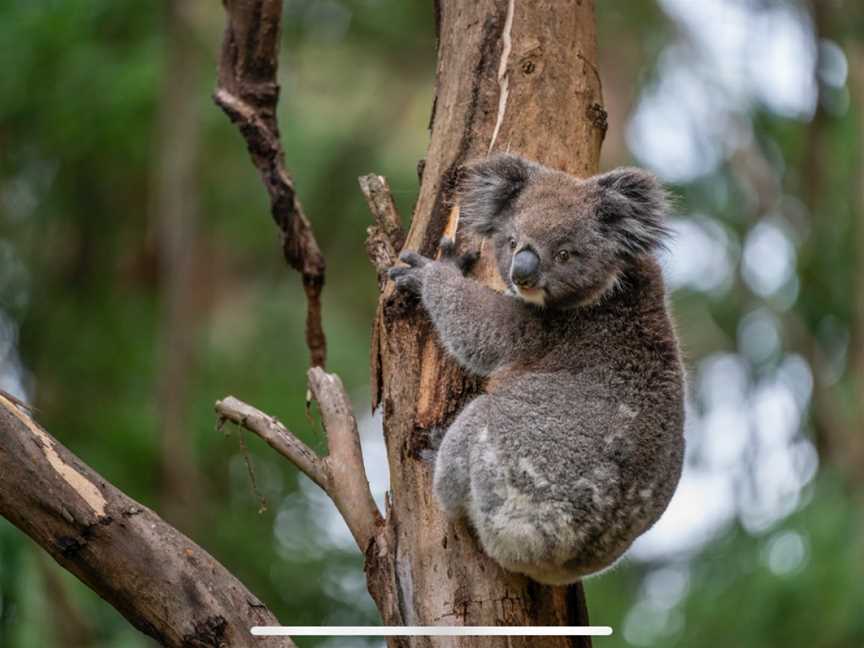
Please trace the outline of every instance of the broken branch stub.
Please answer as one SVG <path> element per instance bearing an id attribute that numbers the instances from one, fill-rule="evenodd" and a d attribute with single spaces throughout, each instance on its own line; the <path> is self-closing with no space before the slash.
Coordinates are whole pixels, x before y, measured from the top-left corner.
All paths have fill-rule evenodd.
<path id="1" fill-rule="evenodd" d="M 366 250 L 370 260 L 378 273 L 380 289 L 386 279 L 384 274 L 396 261 L 405 240 L 405 233 L 401 224 L 401 219 L 397 209 L 387 180 L 382 176 L 375 174 L 370 174 L 359 177 L 358 181 L 373 218 L 373 224 L 367 228 Z"/>

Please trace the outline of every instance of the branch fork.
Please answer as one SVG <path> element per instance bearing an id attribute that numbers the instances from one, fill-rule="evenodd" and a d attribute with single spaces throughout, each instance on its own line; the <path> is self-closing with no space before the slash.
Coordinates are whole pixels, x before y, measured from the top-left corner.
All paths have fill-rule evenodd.
<path id="1" fill-rule="evenodd" d="M 255 434 L 293 464 L 322 489 L 334 503 L 348 526 L 360 550 L 365 554 L 384 520 L 372 496 L 363 462 L 358 428 L 349 398 L 339 377 L 314 366 L 307 373 L 312 396 L 319 404 L 328 443 L 328 455 L 321 457 L 276 418 L 233 396 L 228 396 L 216 402 L 215 409 L 221 421 L 230 421 Z M 381 285 L 386 281 L 386 270 L 396 262 L 398 253 L 404 243 L 405 236 L 389 185 L 383 176 L 369 174 L 358 179 L 375 221 L 368 229 L 367 250 L 369 257 L 379 274 Z M 261 141 L 268 142 L 278 148 L 278 139 L 269 139 L 267 126 L 252 108 L 226 91 L 219 89 L 214 97 L 232 119 L 262 133 Z"/>
<path id="2" fill-rule="evenodd" d="M 217 402 L 214 408 L 221 419 L 230 421 L 257 435 L 296 466 L 323 490 L 334 503 L 347 525 L 361 551 L 365 553 L 383 520 L 371 493 L 363 462 L 359 433 L 349 398 L 339 377 L 314 366 L 308 373 L 310 387 L 314 398 L 318 401 L 327 437 L 329 454 L 321 457 L 275 418 L 231 395 Z"/>

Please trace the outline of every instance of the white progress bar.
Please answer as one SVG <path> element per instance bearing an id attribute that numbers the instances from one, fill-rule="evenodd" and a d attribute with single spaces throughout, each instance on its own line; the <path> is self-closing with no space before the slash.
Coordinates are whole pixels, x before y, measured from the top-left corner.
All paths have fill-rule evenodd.
<path id="1" fill-rule="evenodd" d="M 610 636 L 614 632 L 610 626 L 255 626 L 250 630 L 254 636 L 362 636 L 377 637 L 400 636 Z"/>

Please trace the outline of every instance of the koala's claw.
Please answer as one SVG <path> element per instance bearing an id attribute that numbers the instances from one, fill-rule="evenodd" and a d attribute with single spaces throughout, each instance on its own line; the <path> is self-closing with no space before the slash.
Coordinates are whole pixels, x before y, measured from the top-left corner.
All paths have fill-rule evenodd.
<path id="1" fill-rule="evenodd" d="M 437 457 L 438 449 L 426 448 L 420 451 L 419 454 L 420 458 L 423 462 L 434 466 Z"/>
<path id="2" fill-rule="evenodd" d="M 451 259 L 455 257 L 456 246 L 453 238 L 444 235 L 439 242 L 439 248 L 442 259 Z"/>
<path id="3" fill-rule="evenodd" d="M 388 270 L 388 277 L 395 282 L 397 290 L 411 293 L 418 296 L 422 293 L 423 279 L 424 274 L 422 269 L 429 264 L 431 260 L 413 251 L 405 251 L 398 258 L 407 265 L 394 267 Z"/>
<path id="4" fill-rule="evenodd" d="M 413 251 L 405 251 L 400 254 L 399 259 L 413 268 L 419 268 L 428 264 L 431 260 Z"/>
<path id="5" fill-rule="evenodd" d="M 400 267 L 393 267 L 388 270 L 388 275 L 390 279 L 394 280 L 394 281 L 410 272 L 412 268 L 398 266 Z"/>
<path id="6" fill-rule="evenodd" d="M 424 260 L 423 258 L 413 253 L 404 253 L 400 258 L 407 263 L 412 263 L 408 266 L 399 266 L 388 269 L 388 277 L 395 282 L 397 290 L 411 293 L 416 295 L 420 295 L 422 291 L 422 280 L 419 260 Z M 419 257 L 416 259 L 412 257 Z"/>
<path id="7" fill-rule="evenodd" d="M 480 255 L 478 251 L 470 251 L 458 257 L 457 264 L 463 275 L 467 275 L 473 268 L 476 263 L 479 259 Z"/>
<path id="8" fill-rule="evenodd" d="M 394 268 L 389 271 L 390 278 L 395 282 L 397 290 L 403 292 L 407 292 L 419 296 L 422 291 L 422 281 L 414 269 L 408 268 Z"/>
<path id="9" fill-rule="evenodd" d="M 441 260 L 447 262 L 455 264 L 463 275 L 467 275 L 471 270 L 479 258 L 479 252 L 475 251 L 470 251 L 458 256 L 456 254 L 456 247 L 454 239 L 447 236 L 443 236 L 439 244 L 439 248 L 441 256 Z"/>

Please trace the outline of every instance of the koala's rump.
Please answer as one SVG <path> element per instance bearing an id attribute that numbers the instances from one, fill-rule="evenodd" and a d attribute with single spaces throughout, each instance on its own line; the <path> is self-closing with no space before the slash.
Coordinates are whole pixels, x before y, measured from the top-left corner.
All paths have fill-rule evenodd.
<path id="1" fill-rule="evenodd" d="M 645 436 L 656 442 L 656 431 L 642 429 L 631 405 L 610 400 L 608 389 L 599 387 L 587 377 L 550 375 L 538 379 L 536 374 L 524 382 L 516 380 L 485 397 L 488 424 L 477 432 L 476 441 L 471 447 L 471 515 L 485 550 L 508 568 L 523 572 L 517 565 L 542 565 L 543 581 L 553 583 L 555 570 L 568 563 L 568 573 L 579 575 L 595 571 L 613 562 L 660 515 L 671 495 L 654 490 L 660 478 L 644 460 Z M 641 469 L 633 471 L 634 461 Z"/>

